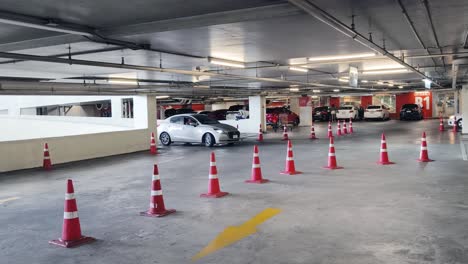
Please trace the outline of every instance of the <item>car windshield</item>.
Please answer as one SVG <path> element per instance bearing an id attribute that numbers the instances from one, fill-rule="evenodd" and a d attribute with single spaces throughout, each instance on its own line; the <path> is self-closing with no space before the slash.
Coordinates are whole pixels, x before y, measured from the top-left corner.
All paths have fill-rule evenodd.
<path id="1" fill-rule="evenodd" d="M 409 109 L 418 108 L 418 105 L 416 104 L 405 104 L 401 107 L 404 109 Z"/>
<path id="2" fill-rule="evenodd" d="M 376 106 L 370 105 L 372 106 L 368 106 L 367 109 L 381 109 L 381 106 Z"/>
<path id="3" fill-rule="evenodd" d="M 316 106 L 315 111 L 325 111 L 329 108 L 327 107 L 317 107 Z"/>
<path id="4" fill-rule="evenodd" d="M 352 108 L 352 106 L 343 106 L 338 109 L 342 110 L 351 110 Z"/>
<path id="5" fill-rule="evenodd" d="M 202 124 L 218 124 L 220 123 L 216 120 L 211 118 L 206 115 L 198 114 L 194 115 L 191 116 L 195 118 Z"/>

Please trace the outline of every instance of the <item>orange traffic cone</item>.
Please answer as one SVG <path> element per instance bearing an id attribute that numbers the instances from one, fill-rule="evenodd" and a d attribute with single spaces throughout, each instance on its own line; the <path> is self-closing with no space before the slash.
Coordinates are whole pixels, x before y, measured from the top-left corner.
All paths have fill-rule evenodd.
<path id="1" fill-rule="evenodd" d="M 440 116 L 439 121 L 439 131 L 441 131 L 441 132 L 445 130 L 444 127 L 443 118 L 444 117 Z"/>
<path id="2" fill-rule="evenodd" d="M 323 167 L 324 168 L 333 170 L 336 169 L 343 169 L 343 167 L 341 167 L 337 166 L 336 155 L 335 156 L 334 138 L 332 137 L 331 136 L 329 146 L 328 161 L 328 165 Z"/>
<path id="3" fill-rule="evenodd" d="M 337 136 L 341 136 L 342 134 L 341 127 L 341 123 L 338 119 L 337 124 L 337 134 L 336 132 Z"/>
<path id="4" fill-rule="evenodd" d="M 95 241 L 95 239 L 91 237 L 86 237 L 81 234 L 80 222 L 78 215 L 78 211 L 74 193 L 73 183 L 71 179 L 68 179 L 67 184 L 67 191 L 65 195 L 64 213 L 64 217 L 62 231 L 62 235 L 60 239 L 54 240 L 49 241 L 49 243 L 55 245 L 68 248 L 77 246 Z"/>
<path id="5" fill-rule="evenodd" d="M 297 171 L 296 172 L 295 165 L 293 155 L 292 144 L 290 140 L 288 140 L 287 151 L 287 155 L 286 159 L 285 170 L 279 173 L 290 175 L 300 174 L 303 172 Z"/>
<path id="6" fill-rule="evenodd" d="M 423 132 L 421 140 L 421 144 L 420 157 L 418 160 L 420 162 L 430 162 L 435 161 L 430 159 L 429 160 L 428 153 L 426 137 L 426 134 L 427 133 Z"/>
<path id="7" fill-rule="evenodd" d="M 263 137 L 262 126 L 260 123 L 259 130 L 257 141 L 261 142 L 262 140 L 263 142 Z"/>
<path id="8" fill-rule="evenodd" d="M 389 160 L 387 148 L 386 139 L 384 133 L 382 133 L 381 138 L 380 156 L 380 160 L 376 163 L 383 165 L 387 165 L 394 164 L 394 162 L 390 162 Z"/>
<path id="9" fill-rule="evenodd" d="M 286 125 L 284 125 L 283 128 L 283 136 L 282 140 L 284 141 L 289 140 L 288 134 L 287 130 L 288 130 Z"/>
<path id="10" fill-rule="evenodd" d="M 209 183 L 208 186 L 208 193 L 201 194 L 200 197 L 213 198 L 218 198 L 230 194 L 226 192 L 221 192 L 218 178 L 217 174 L 217 170 L 215 156 L 214 152 L 211 152 L 210 161 Z"/>
<path id="11" fill-rule="evenodd" d="M 151 193 L 150 204 L 150 208 L 146 211 L 139 214 L 143 216 L 154 217 L 162 217 L 171 214 L 177 211 L 173 209 L 166 209 L 164 203 L 163 195 L 160 180 L 159 172 L 157 164 L 154 164 L 153 169 L 152 182 Z"/>
<path id="12" fill-rule="evenodd" d="M 156 155 L 157 153 L 156 143 L 155 140 L 154 133 L 151 133 L 150 149 L 150 153 L 153 155 Z"/>
<path id="13" fill-rule="evenodd" d="M 350 117 L 349 124 L 349 132 L 350 134 L 354 133 L 352 123 L 353 125 L 352 120 Z"/>
<path id="14" fill-rule="evenodd" d="M 269 181 L 268 179 L 264 179 L 262 178 L 262 174 L 260 164 L 259 152 L 258 147 L 257 145 L 254 145 L 254 151 L 253 156 L 252 169 L 251 178 L 252 179 L 244 181 L 247 183 L 255 183 L 260 184 L 265 183 Z"/>
<path id="15" fill-rule="evenodd" d="M 458 128 L 456 123 L 454 119 L 452 130 L 452 132 L 457 133 L 458 132 Z"/>
<path id="16" fill-rule="evenodd" d="M 48 144 L 49 143 L 45 143 L 44 145 L 43 154 L 43 169 L 47 170 L 51 170 L 52 169 L 52 165 L 49 151 Z"/>
<path id="17" fill-rule="evenodd" d="M 343 119 L 343 134 L 348 134 L 348 131 L 347 126 L 345 121 Z"/>
<path id="18" fill-rule="evenodd" d="M 317 139 L 315 132 L 314 125 L 314 124 L 312 121 L 311 128 L 309 139 Z"/>
<path id="19" fill-rule="evenodd" d="M 331 122 L 329 122 L 328 125 L 328 136 L 327 134 L 328 138 L 329 138 L 333 137 L 332 126 L 331 127 Z"/>

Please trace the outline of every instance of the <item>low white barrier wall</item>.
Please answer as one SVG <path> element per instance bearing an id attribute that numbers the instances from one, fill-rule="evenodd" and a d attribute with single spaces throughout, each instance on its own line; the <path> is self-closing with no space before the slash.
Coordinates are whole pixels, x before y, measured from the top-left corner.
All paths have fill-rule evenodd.
<path id="1" fill-rule="evenodd" d="M 139 130 L 134 130 L 70 136 L 49 138 L 45 139 L 36 139 L 13 141 L 0 142 L 0 172 L 39 167 L 42 166 L 43 158 L 43 147 L 45 142 L 49 143 L 49 147 L 52 163 L 56 164 L 89 159 L 134 152 L 149 149 L 149 141 L 150 133 L 148 129 L 143 129 Z"/>

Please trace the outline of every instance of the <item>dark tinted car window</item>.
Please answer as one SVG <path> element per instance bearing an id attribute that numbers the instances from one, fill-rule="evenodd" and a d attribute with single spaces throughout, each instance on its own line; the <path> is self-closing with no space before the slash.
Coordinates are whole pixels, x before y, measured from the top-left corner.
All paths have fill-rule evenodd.
<path id="1" fill-rule="evenodd" d="M 313 110 L 318 111 L 328 111 L 328 107 L 317 107 Z"/>
<path id="2" fill-rule="evenodd" d="M 405 104 L 401 107 L 404 109 L 409 109 L 418 108 L 418 105 L 416 104 Z"/>
<path id="3" fill-rule="evenodd" d="M 368 106 L 367 109 L 381 109 L 381 106 Z"/>
<path id="4" fill-rule="evenodd" d="M 170 121 L 171 123 L 184 124 L 184 117 L 180 116 L 176 117 L 174 117 L 170 119 Z"/>

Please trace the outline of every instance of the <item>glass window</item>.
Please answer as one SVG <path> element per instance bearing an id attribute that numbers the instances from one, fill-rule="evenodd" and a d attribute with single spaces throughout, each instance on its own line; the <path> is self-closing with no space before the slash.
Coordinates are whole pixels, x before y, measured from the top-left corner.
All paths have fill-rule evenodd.
<path id="1" fill-rule="evenodd" d="M 194 119 L 190 117 L 186 116 L 187 117 L 183 117 L 184 123 L 184 125 L 198 125 L 198 122 Z"/>
<path id="2" fill-rule="evenodd" d="M 396 96 L 394 95 L 387 95 L 383 94 L 379 95 L 374 95 L 372 99 L 373 99 L 372 105 L 382 105 L 386 107 L 386 109 L 388 109 L 390 113 L 396 113 Z"/>
<path id="3" fill-rule="evenodd" d="M 127 99 L 122 99 L 122 118 L 133 118 L 133 98 L 129 98 Z"/>
<path id="4" fill-rule="evenodd" d="M 176 116 L 178 117 L 174 117 L 170 119 L 170 121 L 171 123 L 182 124 L 184 123 L 184 117 L 180 116 Z"/>

